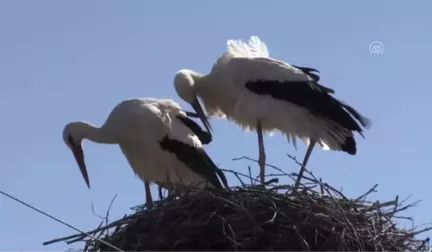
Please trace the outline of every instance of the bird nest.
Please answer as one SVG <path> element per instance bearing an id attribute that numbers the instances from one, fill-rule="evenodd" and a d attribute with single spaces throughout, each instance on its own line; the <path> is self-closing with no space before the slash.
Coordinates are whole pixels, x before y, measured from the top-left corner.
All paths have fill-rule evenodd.
<path id="1" fill-rule="evenodd" d="M 150 211 L 141 206 L 132 214 L 90 232 L 58 239 L 44 244 L 65 240 L 69 243 L 85 241 L 84 251 L 113 251 L 117 250 L 128 251 L 192 250 L 211 251 L 270 251 L 274 250 L 297 251 L 311 250 L 316 251 L 429 251 L 429 238 L 422 240 L 416 239 L 416 235 L 431 229 L 427 227 L 422 229 L 414 228 L 407 229 L 398 227 L 395 222 L 401 212 L 414 205 L 404 205 L 397 199 L 384 202 L 371 202 L 366 199 L 369 194 L 375 191 L 376 186 L 357 198 L 350 199 L 338 190 L 316 178 L 309 171 L 296 191 L 290 185 L 270 184 L 265 187 L 253 185 L 255 180 L 251 178 L 251 185 L 247 185 L 241 180 L 242 185 L 226 191 L 203 191 L 193 194 L 158 201 Z M 294 179 L 294 175 L 284 174 Z M 239 173 L 232 172 L 239 178 Z"/>

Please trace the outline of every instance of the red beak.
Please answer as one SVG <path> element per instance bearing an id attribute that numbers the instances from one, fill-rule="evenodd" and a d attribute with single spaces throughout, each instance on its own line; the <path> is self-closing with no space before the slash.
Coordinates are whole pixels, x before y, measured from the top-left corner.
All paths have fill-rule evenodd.
<path id="1" fill-rule="evenodd" d="M 90 184 L 88 175 L 86 167 L 84 160 L 84 155 L 83 151 L 81 147 L 75 147 L 75 145 L 72 149 L 75 159 L 79 167 L 83 177 L 88 187 L 89 188 L 90 188 Z"/>

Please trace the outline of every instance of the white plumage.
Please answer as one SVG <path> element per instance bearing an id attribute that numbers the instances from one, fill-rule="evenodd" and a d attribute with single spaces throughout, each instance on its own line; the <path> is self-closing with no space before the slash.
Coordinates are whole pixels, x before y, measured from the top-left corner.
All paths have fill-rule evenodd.
<path id="1" fill-rule="evenodd" d="M 324 149 L 339 150 L 355 155 L 356 151 L 356 145 L 353 135 L 353 131 L 363 132 L 357 121 L 365 127 L 370 126 L 370 121 L 352 108 L 331 96 L 333 90 L 318 83 L 319 76 L 312 72 L 318 72 L 316 69 L 291 65 L 279 60 L 270 58 L 267 46 L 256 36 L 252 36 L 247 43 L 241 40 L 228 40 L 227 45 L 227 51 L 219 58 L 209 74 L 205 75 L 186 69 L 181 70 L 175 75 L 174 85 L 179 96 L 193 106 L 195 110 L 200 108 L 198 97 L 202 100 L 209 116 L 226 117 L 246 130 L 257 130 L 260 153 L 261 179 L 264 184 L 264 175 L 265 155 L 262 137 L 262 131 L 267 132 L 278 130 L 287 135 L 288 139 L 292 139 L 295 147 L 295 137 L 301 138 L 309 147 L 303 163 L 305 167 L 308 158 L 316 140 Z M 203 113 L 198 113 L 204 124 L 209 124 Z"/>
<path id="2" fill-rule="evenodd" d="M 218 174 L 226 186 L 226 179 L 223 174 L 214 164 L 203 149 L 201 140 L 206 143 L 211 142 L 211 135 L 203 130 L 181 110 L 180 105 L 169 99 L 162 99 L 144 98 L 142 99 L 129 99 L 122 102 L 114 108 L 100 129 L 86 122 L 72 122 L 66 125 L 63 132 L 64 141 L 73 152 L 88 187 L 90 187 L 89 179 L 86 170 L 82 148 L 82 140 L 87 139 L 96 143 L 118 144 L 136 175 L 145 182 L 146 188 L 147 205 L 151 206 L 151 196 L 149 190 L 149 182 L 154 182 L 163 187 L 168 187 L 182 184 L 187 186 L 194 185 L 200 189 L 206 186 L 223 188 L 217 176 Z"/>

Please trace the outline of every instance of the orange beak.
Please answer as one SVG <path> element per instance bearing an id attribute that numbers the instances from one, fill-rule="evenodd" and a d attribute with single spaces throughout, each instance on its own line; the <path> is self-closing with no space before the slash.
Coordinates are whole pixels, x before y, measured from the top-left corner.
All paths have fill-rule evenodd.
<path id="1" fill-rule="evenodd" d="M 88 175 L 84 159 L 84 154 L 81 146 L 77 147 L 75 145 L 72 149 L 75 159 L 79 167 L 83 177 L 88 187 L 89 188 L 90 188 L 90 184 Z"/>

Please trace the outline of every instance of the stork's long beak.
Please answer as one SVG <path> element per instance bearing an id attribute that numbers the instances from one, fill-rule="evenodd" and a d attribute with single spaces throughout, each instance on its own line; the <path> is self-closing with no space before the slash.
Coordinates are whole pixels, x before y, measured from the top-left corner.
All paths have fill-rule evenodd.
<path id="1" fill-rule="evenodd" d="M 195 101 L 191 103 L 191 105 L 196 112 L 198 116 L 202 122 L 205 127 L 207 131 L 207 132 L 211 134 L 212 129 L 210 123 L 209 123 L 207 118 L 200 104 L 198 99 L 195 99 Z"/>
<path id="2" fill-rule="evenodd" d="M 73 154 L 77 163 L 79 167 L 83 177 L 88 187 L 89 189 L 90 187 L 89 177 L 88 175 L 84 159 L 84 155 L 83 150 L 81 146 L 77 147 L 75 145 L 72 149 Z"/>
<path id="3" fill-rule="evenodd" d="M 197 113 L 192 112 L 188 111 L 183 111 L 186 113 L 187 117 L 199 118 L 199 115 L 198 117 Z"/>

